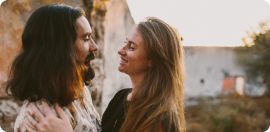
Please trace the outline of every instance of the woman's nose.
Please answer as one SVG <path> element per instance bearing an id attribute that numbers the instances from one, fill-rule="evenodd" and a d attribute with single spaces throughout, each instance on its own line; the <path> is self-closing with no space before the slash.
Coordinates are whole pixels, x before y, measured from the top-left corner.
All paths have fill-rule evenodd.
<path id="1" fill-rule="evenodd" d="M 118 52 L 119 55 L 126 55 L 126 53 L 122 47 Z"/>

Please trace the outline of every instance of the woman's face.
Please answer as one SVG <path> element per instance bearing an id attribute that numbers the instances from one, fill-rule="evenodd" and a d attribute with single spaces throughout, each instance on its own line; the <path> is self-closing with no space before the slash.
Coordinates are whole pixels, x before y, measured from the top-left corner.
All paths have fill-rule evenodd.
<path id="1" fill-rule="evenodd" d="M 136 26 L 135 28 L 133 28 L 127 37 L 125 42 L 125 46 L 118 51 L 118 54 L 121 55 L 121 59 L 120 64 L 118 68 L 119 71 L 127 74 L 130 76 L 144 76 L 151 64 L 151 62 L 147 57 L 145 49 L 145 45 L 143 41 L 143 39 L 140 33 L 138 31 Z"/>

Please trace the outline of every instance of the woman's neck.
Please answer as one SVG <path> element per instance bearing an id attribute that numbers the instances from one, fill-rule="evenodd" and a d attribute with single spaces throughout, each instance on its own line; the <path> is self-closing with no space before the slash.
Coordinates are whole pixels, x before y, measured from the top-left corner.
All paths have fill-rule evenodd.
<path id="1" fill-rule="evenodd" d="M 137 88 L 142 82 L 145 76 L 146 75 L 142 75 L 138 76 L 130 76 L 131 82 L 132 82 L 132 86 L 133 90 Z M 130 95 L 127 96 L 127 100 L 130 101 L 131 101 L 132 96 L 132 92 L 128 94 Z"/>
<path id="2" fill-rule="evenodd" d="M 132 87 L 133 89 L 136 88 L 140 85 L 143 80 L 145 76 L 145 74 L 140 74 L 142 75 L 131 76 L 130 74 L 130 78 L 132 83 Z"/>

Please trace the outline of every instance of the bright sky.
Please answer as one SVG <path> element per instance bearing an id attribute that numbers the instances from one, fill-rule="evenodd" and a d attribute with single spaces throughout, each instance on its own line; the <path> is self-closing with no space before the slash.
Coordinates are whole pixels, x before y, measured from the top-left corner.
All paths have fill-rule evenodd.
<path id="1" fill-rule="evenodd" d="M 239 46 L 243 44 L 242 39 L 243 37 L 247 36 L 246 31 L 251 31 L 252 28 L 256 29 L 259 22 L 269 20 L 270 18 L 270 7 L 268 3 L 264 0 L 127 0 L 128 5 L 135 22 L 137 23 L 145 18 L 145 17 L 150 16 L 158 17 L 159 18 L 178 29 L 179 32 L 184 39 L 183 44 L 185 46 Z"/>

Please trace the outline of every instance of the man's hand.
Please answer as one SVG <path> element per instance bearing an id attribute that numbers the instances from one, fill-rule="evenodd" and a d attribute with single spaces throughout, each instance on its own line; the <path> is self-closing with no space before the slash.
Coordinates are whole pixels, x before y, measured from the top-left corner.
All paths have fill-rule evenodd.
<path id="1" fill-rule="evenodd" d="M 45 114 L 45 118 L 34 103 L 30 103 L 32 111 L 33 111 L 33 116 L 32 115 L 28 112 L 26 112 L 26 116 L 31 125 L 35 127 L 36 130 L 35 130 L 28 125 L 26 124 L 25 126 L 27 130 L 27 131 L 32 132 L 73 132 L 73 131 L 72 127 L 68 118 L 65 114 L 61 107 L 56 102 L 55 107 L 56 113 L 58 114 L 59 118 L 54 115 L 50 109 L 48 103 L 42 100 L 42 106 Z M 39 120 L 37 121 L 32 117 L 34 116 L 35 117 Z"/>

